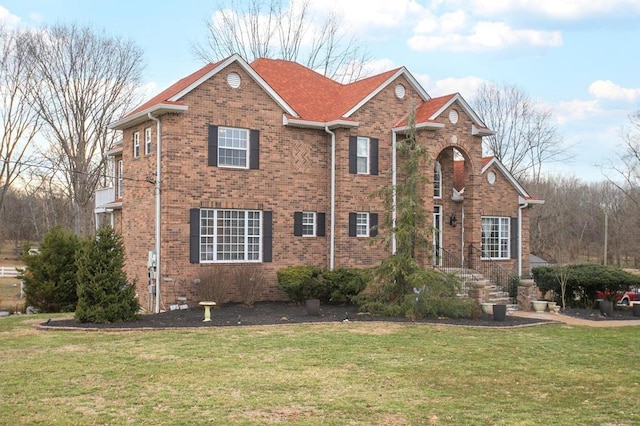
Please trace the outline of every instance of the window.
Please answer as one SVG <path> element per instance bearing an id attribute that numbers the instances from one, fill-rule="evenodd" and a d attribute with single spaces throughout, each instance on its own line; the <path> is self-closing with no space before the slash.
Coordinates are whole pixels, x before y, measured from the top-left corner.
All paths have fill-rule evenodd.
<path id="1" fill-rule="evenodd" d="M 218 127 L 218 166 L 234 167 L 241 168 L 248 168 L 249 149 L 249 131 L 245 129 L 222 127 Z"/>
<path id="2" fill-rule="evenodd" d="M 369 213 L 364 213 L 358 212 L 356 218 L 356 237 L 369 237 Z"/>
<path id="3" fill-rule="evenodd" d="M 349 213 L 349 236 L 354 237 L 373 237 L 377 235 L 378 216 L 376 213 L 362 212 Z"/>
<path id="4" fill-rule="evenodd" d="M 354 174 L 361 174 L 378 175 L 378 139 L 358 136 L 349 136 L 349 173 Z"/>
<path id="5" fill-rule="evenodd" d="M 307 237 L 318 236 L 325 236 L 325 213 L 305 211 L 307 212 L 298 211 L 300 212 L 294 212 L 294 236 L 303 236 Z"/>
<path id="6" fill-rule="evenodd" d="M 316 236 L 316 212 L 302 212 L 302 236 Z"/>
<path id="7" fill-rule="evenodd" d="M 441 198 L 442 196 L 442 179 L 441 166 L 440 162 L 436 161 L 434 167 L 434 190 L 433 197 L 436 198 Z"/>
<path id="8" fill-rule="evenodd" d="M 261 240 L 262 230 L 261 212 L 252 210 L 232 210 L 200 209 L 200 241 L 199 258 L 200 262 L 259 262 L 261 258 Z"/>
<path id="9" fill-rule="evenodd" d="M 151 152 L 151 128 L 149 127 L 150 128 L 145 128 L 145 151 L 144 149 L 145 155 L 149 155 Z"/>
<path id="10" fill-rule="evenodd" d="M 508 259 L 510 254 L 510 218 L 506 217 L 482 217 L 482 258 L 503 259 Z"/>
<path id="11" fill-rule="evenodd" d="M 139 157 L 140 153 L 140 143 L 139 132 L 134 132 L 133 135 L 133 157 L 135 158 Z"/>
<path id="12" fill-rule="evenodd" d="M 369 174 L 369 138 L 359 137 L 357 139 L 357 174 Z"/>
<path id="13" fill-rule="evenodd" d="M 116 178 L 117 176 L 117 187 L 116 191 L 117 197 L 115 198 L 122 198 L 123 192 L 122 183 L 123 185 L 123 162 L 121 159 L 117 161 Z"/>

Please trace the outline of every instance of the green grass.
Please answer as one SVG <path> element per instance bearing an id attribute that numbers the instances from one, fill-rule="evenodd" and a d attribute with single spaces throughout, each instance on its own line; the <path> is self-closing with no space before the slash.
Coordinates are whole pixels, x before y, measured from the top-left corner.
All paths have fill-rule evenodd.
<path id="1" fill-rule="evenodd" d="M 32 326 L 48 317 L 11 317 L 0 321 L 0 420 L 12 424 L 270 424 L 426 424 L 571 425 L 640 424 L 639 328 L 635 326 L 609 329 L 552 325 L 515 329 L 484 329 L 406 324 L 364 323 L 152 331 L 119 332 L 39 331 Z"/>

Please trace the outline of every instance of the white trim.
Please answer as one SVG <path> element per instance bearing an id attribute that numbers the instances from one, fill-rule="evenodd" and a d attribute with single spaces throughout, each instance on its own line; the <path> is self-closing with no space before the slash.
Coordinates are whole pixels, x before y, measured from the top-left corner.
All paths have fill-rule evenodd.
<path id="1" fill-rule="evenodd" d="M 502 260 L 509 260 L 511 257 L 511 218 L 507 216 L 485 215 L 481 215 L 481 245 L 483 249 L 481 253 L 481 259 Z M 498 236 L 492 238 L 497 238 L 497 247 L 499 256 L 501 253 L 501 242 L 506 240 L 507 244 L 506 251 L 506 257 L 500 256 L 496 257 L 488 256 L 489 257 L 484 256 L 484 240 L 482 236 L 484 229 L 484 219 L 497 219 L 498 227 Z M 508 232 L 508 236 L 505 238 L 500 235 L 500 231 L 503 229 L 502 226 L 505 221 Z M 488 241 L 491 238 L 487 238 Z"/>
<path id="2" fill-rule="evenodd" d="M 368 102 L 376 95 L 399 77 L 403 75 L 409 83 L 418 93 L 424 102 L 432 99 L 424 89 L 405 67 L 402 67 L 384 82 L 371 92 L 353 107 L 344 114 L 343 117 L 348 118 Z"/>
<path id="3" fill-rule="evenodd" d="M 486 128 L 479 128 L 474 124 L 472 124 L 472 135 L 475 136 L 491 136 L 496 134 L 496 132 L 492 130 Z"/>
<path id="4" fill-rule="evenodd" d="M 493 157 L 481 170 L 481 176 L 494 164 L 499 170 L 507 179 L 516 190 L 518 191 L 519 195 L 525 198 L 530 198 L 530 196 L 527 192 L 522 186 L 498 159 L 497 157 Z"/>
<path id="5" fill-rule="evenodd" d="M 397 191 L 396 193 L 397 185 L 397 135 L 396 131 L 392 128 L 392 233 L 391 246 L 392 254 L 395 254 L 397 251 L 396 228 L 397 216 Z"/>
<path id="6" fill-rule="evenodd" d="M 419 130 L 419 129 L 436 130 L 444 128 L 446 126 L 442 123 L 424 122 L 422 123 L 417 123 L 414 127 Z M 408 125 L 405 126 L 395 127 L 391 130 L 396 133 L 405 133 L 411 127 Z"/>
<path id="7" fill-rule="evenodd" d="M 336 218 L 335 220 L 336 202 L 336 136 L 334 132 L 330 130 L 327 125 L 324 130 L 327 133 L 331 135 L 331 175 L 330 204 L 331 213 L 330 232 L 330 239 L 329 258 L 330 270 L 334 270 L 335 258 L 335 236 Z"/>
<path id="8" fill-rule="evenodd" d="M 327 122 L 321 122 L 287 117 L 284 113 L 283 115 L 283 125 L 287 126 L 305 128 L 311 128 L 324 129 L 326 128 L 333 129 L 341 127 L 359 127 L 360 123 L 352 121 L 346 120 L 334 120 Z"/>
<path id="9" fill-rule="evenodd" d="M 276 91 L 270 87 L 264 79 L 243 59 L 238 54 L 234 54 L 218 64 L 217 66 L 194 82 L 170 98 L 168 99 L 171 101 L 177 101 L 207 80 L 221 71 L 233 63 L 237 62 L 243 70 L 253 78 L 256 83 L 261 86 L 278 105 L 289 114 L 293 116 L 298 116 L 294 109 L 286 103 L 284 99 L 278 95 Z"/>
<path id="10" fill-rule="evenodd" d="M 148 108 L 133 115 L 108 124 L 107 128 L 114 130 L 122 130 L 144 121 L 148 120 L 149 114 L 161 115 L 167 113 L 175 112 L 175 113 L 187 111 L 189 106 L 185 105 L 169 104 L 163 103 L 159 103 Z"/>
<path id="11" fill-rule="evenodd" d="M 301 223 L 302 233 L 302 237 L 316 237 L 317 235 L 317 212 L 305 211 L 303 211 L 302 214 Z M 307 226 L 311 225 L 312 229 L 310 234 L 305 234 L 305 225 Z M 307 223 L 305 223 L 305 215 L 311 215 L 311 224 Z"/>
<path id="12" fill-rule="evenodd" d="M 217 166 L 222 168 L 243 169 L 249 169 L 250 167 L 251 134 L 251 132 L 249 129 L 243 128 L 224 126 L 218 126 L 217 131 L 217 150 L 216 154 L 217 158 Z M 246 135 L 245 140 L 246 144 L 245 148 L 240 148 L 225 146 L 221 146 L 220 139 L 221 141 L 220 134 L 221 130 L 228 130 L 232 131 L 236 130 L 243 131 Z M 239 165 L 221 164 L 220 158 L 221 160 L 220 151 L 221 149 L 225 149 L 233 151 L 243 151 L 246 153 L 244 165 Z M 231 138 L 224 138 L 227 139 L 233 139 Z"/>
<path id="13" fill-rule="evenodd" d="M 457 93 L 447 101 L 442 107 L 429 117 L 429 120 L 434 120 L 438 117 L 455 102 L 458 102 L 467 115 L 472 119 L 472 121 L 480 127 L 487 127 L 484 123 L 480 118 L 459 93 Z M 495 133 L 489 130 L 490 134 L 494 134 Z"/>
<path id="14" fill-rule="evenodd" d="M 370 175 L 370 166 L 371 158 L 370 149 L 371 139 L 367 137 L 357 136 L 356 139 L 356 173 L 362 175 Z M 361 141 L 366 144 L 366 157 L 359 156 L 358 151 L 359 145 Z M 358 158 L 366 158 L 366 167 L 364 171 L 358 171 Z"/>
<path id="15" fill-rule="evenodd" d="M 370 213 L 368 212 L 356 212 L 356 235 L 354 235 L 358 238 L 365 238 L 370 237 L 371 233 L 370 218 Z M 363 226 L 359 224 L 359 216 L 367 217 L 366 218 L 366 224 L 364 225 L 366 228 L 366 233 L 364 234 L 359 234 L 358 231 L 359 226 Z"/>
<path id="16" fill-rule="evenodd" d="M 123 142 L 121 138 L 117 143 L 112 146 L 112 148 L 105 152 L 105 156 L 109 157 L 110 156 L 114 156 L 118 154 L 123 152 Z"/>

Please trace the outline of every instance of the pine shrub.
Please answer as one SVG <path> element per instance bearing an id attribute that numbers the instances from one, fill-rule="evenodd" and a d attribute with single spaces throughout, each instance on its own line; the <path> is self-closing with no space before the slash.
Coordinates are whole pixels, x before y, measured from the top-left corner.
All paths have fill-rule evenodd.
<path id="1" fill-rule="evenodd" d="M 22 259 L 26 267 L 21 274 L 25 286 L 26 306 L 31 306 L 42 312 L 71 312 L 75 310 L 78 298 L 77 293 L 77 281 L 75 260 L 76 252 L 80 249 L 82 242 L 79 238 L 69 231 L 63 230 L 60 226 L 56 226 L 47 233 L 39 247 L 40 254 L 30 254 L 28 245 L 24 247 Z"/>
<path id="2" fill-rule="evenodd" d="M 112 228 L 105 227 L 99 230 L 95 240 L 86 241 L 79 253 L 76 260 L 78 287 L 78 301 L 75 316 L 76 321 L 84 323 L 110 323 L 136 320 L 139 307 L 138 301 L 135 295 L 135 285 L 128 282 L 126 274 L 123 269 L 124 263 L 124 249 L 121 239 Z"/>

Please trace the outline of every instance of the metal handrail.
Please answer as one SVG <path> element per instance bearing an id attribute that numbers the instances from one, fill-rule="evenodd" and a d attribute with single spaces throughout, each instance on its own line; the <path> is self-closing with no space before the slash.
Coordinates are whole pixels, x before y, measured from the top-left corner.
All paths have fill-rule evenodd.
<path id="1" fill-rule="evenodd" d="M 476 248 L 472 245 L 468 245 L 467 267 L 470 269 L 475 270 L 481 273 L 493 284 L 501 291 L 508 293 L 511 298 L 515 300 L 517 293 L 517 286 L 520 278 L 506 270 L 492 259 L 486 258 L 482 256 L 482 251 Z"/>
<path id="2" fill-rule="evenodd" d="M 474 271 L 466 268 L 463 261 L 459 257 L 443 248 L 439 247 L 434 250 L 434 255 L 432 264 L 434 268 L 448 274 L 454 274 L 461 284 L 460 292 L 465 295 L 468 294 L 469 287 L 467 283 L 479 279 L 478 274 L 474 274 Z"/>

